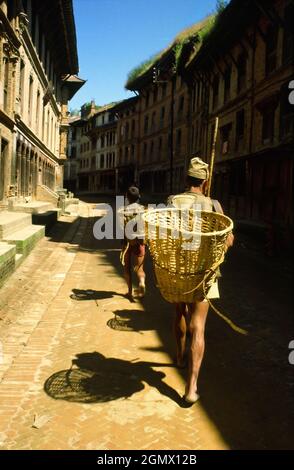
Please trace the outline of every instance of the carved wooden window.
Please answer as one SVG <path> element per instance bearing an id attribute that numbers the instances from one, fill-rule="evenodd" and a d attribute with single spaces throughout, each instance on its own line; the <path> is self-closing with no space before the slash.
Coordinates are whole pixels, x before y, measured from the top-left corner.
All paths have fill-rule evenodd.
<path id="1" fill-rule="evenodd" d="M 230 97 L 231 81 L 231 68 L 230 66 L 226 68 L 224 75 L 224 102 L 226 102 L 228 101 Z"/>
<path id="2" fill-rule="evenodd" d="M 262 142 L 263 144 L 267 144 L 273 141 L 274 135 L 274 126 L 275 112 L 275 108 L 273 104 L 269 103 L 263 107 L 262 112 Z"/>
<path id="3" fill-rule="evenodd" d="M 149 120 L 149 116 L 147 114 L 144 119 L 144 133 L 146 134 L 148 131 Z"/>
<path id="4" fill-rule="evenodd" d="M 283 32 L 283 64 L 290 63 L 293 61 L 294 49 L 294 35 L 293 28 L 294 8 L 294 4 L 289 4 L 285 7 L 284 14 L 284 24 L 285 24 Z"/>
<path id="5" fill-rule="evenodd" d="M 293 135 L 294 127 L 293 123 L 294 121 L 294 106 L 290 104 L 289 99 L 289 92 L 288 83 L 281 88 L 280 112 L 280 134 L 281 140 Z"/>
<path id="6" fill-rule="evenodd" d="M 164 125 L 165 111 L 165 107 L 162 107 L 160 113 L 160 127 L 163 127 Z"/>
<path id="7" fill-rule="evenodd" d="M 162 98 L 165 98 L 166 96 L 167 88 L 167 84 L 165 83 L 163 84 L 162 85 Z"/>
<path id="8" fill-rule="evenodd" d="M 152 114 L 151 121 L 151 130 L 154 131 L 155 129 L 156 114 L 155 110 Z"/>
<path id="9" fill-rule="evenodd" d="M 8 111 L 9 101 L 9 68 L 10 70 L 9 63 L 9 59 L 6 57 L 4 57 L 3 61 L 4 77 L 3 96 L 3 104 L 4 110 Z"/>
<path id="10" fill-rule="evenodd" d="M 265 59 L 266 69 L 266 75 L 267 75 L 276 69 L 277 65 L 277 49 L 278 33 L 278 29 L 276 26 L 270 25 L 267 30 L 266 35 L 266 55 Z"/>
<path id="11" fill-rule="evenodd" d="M 245 112 L 243 108 L 242 110 L 238 111 L 236 115 L 236 149 L 239 150 L 243 147 L 244 142 L 245 126 Z"/>
<path id="12" fill-rule="evenodd" d="M 221 128 L 220 130 L 221 138 L 221 153 L 224 155 L 228 154 L 230 152 L 231 140 L 231 134 L 232 124 L 230 123 Z"/>
<path id="13" fill-rule="evenodd" d="M 246 80 L 247 62 L 247 58 L 245 53 L 243 53 L 239 55 L 237 62 L 238 67 L 237 70 L 238 75 L 237 82 L 237 88 L 238 92 L 242 91 L 246 86 Z"/>
<path id="14" fill-rule="evenodd" d="M 213 94 L 212 103 L 213 109 L 217 107 L 218 106 L 219 92 L 219 77 L 220 76 L 216 75 L 213 80 L 212 89 Z"/>

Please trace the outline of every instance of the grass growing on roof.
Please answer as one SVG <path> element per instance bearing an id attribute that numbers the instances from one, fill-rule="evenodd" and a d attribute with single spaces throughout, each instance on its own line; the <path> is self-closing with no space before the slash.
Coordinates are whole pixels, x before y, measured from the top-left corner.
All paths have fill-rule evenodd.
<path id="1" fill-rule="evenodd" d="M 170 45 L 159 53 L 155 54 L 147 60 L 143 62 L 132 70 L 128 75 L 125 87 L 128 89 L 137 79 L 141 77 L 159 62 L 163 55 L 170 51 L 174 53 L 175 68 L 177 68 L 180 61 L 184 46 L 190 43 L 190 44 L 195 45 L 202 42 L 206 37 L 214 26 L 216 15 L 212 15 L 199 22 L 185 29 L 178 34 Z"/>

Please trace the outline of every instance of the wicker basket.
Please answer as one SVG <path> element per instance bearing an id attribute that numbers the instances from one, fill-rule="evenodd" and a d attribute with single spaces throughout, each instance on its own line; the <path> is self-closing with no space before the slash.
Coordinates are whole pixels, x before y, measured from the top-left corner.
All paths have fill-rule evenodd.
<path id="1" fill-rule="evenodd" d="M 163 209 L 148 210 L 143 216 L 145 223 L 145 235 L 153 261 L 156 278 L 158 286 L 164 299 L 171 303 L 180 302 L 190 303 L 202 298 L 214 282 L 216 275 L 216 270 L 223 260 L 226 249 L 226 242 L 228 235 L 233 230 L 233 223 L 230 218 L 218 213 L 205 211 L 197 211 L 193 209 L 180 210 L 176 208 L 167 208 Z"/>

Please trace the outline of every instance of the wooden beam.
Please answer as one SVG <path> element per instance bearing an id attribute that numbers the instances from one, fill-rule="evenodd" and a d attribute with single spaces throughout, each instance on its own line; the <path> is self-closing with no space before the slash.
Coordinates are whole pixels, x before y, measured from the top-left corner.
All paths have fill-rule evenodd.
<path id="1" fill-rule="evenodd" d="M 267 42 L 267 39 L 265 34 L 263 32 L 258 24 L 256 24 L 256 28 L 258 32 L 266 45 Z"/>
<path id="2" fill-rule="evenodd" d="M 224 78 L 224 73 L 219 66 L 217 61 L 209 54 L 210 55 L 208 55 L 211 61 L 215 66 L 216 64 L 216 66 L 223 78 Z"/>
<path id="3" fill-rule="evenodd" d="M 264 16 L 265 16 L 269 19 L 271 23 L 276 26 L 281 26 L 284 30 L 285 28 L 285 24 L 284 20 L 280 17 L 278 13 L 273 6 L 271 7 L 266 6 L 262 4 L 259 0 L 254 0 L 258 8 Z"/>
<path id="4" fill-rule="evenodd" d="M 238 63 L 237 62 L 229 50 L 228 54 L 234 64 L 237 69 L 238 67 Z"/>

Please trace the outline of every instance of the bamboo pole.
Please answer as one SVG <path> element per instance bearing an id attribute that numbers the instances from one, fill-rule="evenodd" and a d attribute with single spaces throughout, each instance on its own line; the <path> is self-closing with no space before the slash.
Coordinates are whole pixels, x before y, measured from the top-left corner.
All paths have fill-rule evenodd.
<path id="1" fill-rule="evenodd" d="M 212 180 L 212 176 L 214 167 L 215 153 L 216 143 L 218 128 L 219 118 L 217 117 L 216 116 L 215 125 L 213 138 L 211 155 L 210 164 L 209 176 L 208 183 L 207 196 L 210 197 L 211 188 Z"/>

